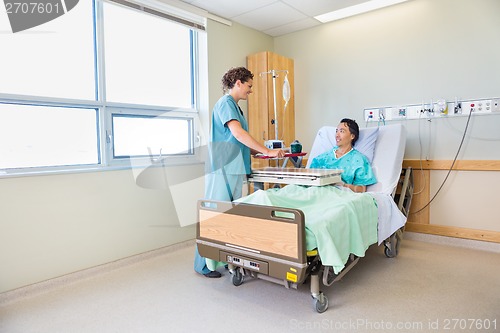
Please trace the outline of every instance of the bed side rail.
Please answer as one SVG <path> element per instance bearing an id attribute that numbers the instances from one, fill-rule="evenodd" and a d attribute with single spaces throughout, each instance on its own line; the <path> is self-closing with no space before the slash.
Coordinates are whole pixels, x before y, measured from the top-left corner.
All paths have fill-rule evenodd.
<path id="1" fill-rule="evenodd" d="M 402 170 L 401 178 L 399 184 L 398 188 L 398 192 L 395 198 L 398 208 L 406 217 L 408 217 L 412 199 L 414 190 L 413 171 L 411 167 Z"/>

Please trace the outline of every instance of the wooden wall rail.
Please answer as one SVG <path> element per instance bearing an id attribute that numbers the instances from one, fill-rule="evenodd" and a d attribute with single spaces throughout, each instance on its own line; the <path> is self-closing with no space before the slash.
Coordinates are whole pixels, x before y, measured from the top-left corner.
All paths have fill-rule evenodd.
<path id="1" fill-rule="evenodd" d="M 444 236 L 467 239 L 477 240 L 500 243 L 500 232 L 493 231 L 481 230 L 457 227 L 446 226 L 427 224 L 422 224 L 407 222 L 405 229 L 407 231 L 429 234 Z"/>
<path id="2" fill-rule="evenodd" d="M 462 171 L 500 171 L 500 160 L 458 160 L 453 167 L 453 170 Z M 453 162 L 452 160 L 404 160 L 403 165 L 404 169 L 409 166 L 416 170 L 420 169 L 429 170 L 449 170 Z"/>
<path id="3" fill-rule="evenodd" d="M 431 223 L 430 211 L 429 206 L 417 213 L 414 213 L 425 205 L 430 199 L 430 195 L 429 191 L 430 185 L 430 172 L 438 170 L 449 170 L 453 162 L 450 160 L 430 160 L 426 161 L 414 160 L 404 160 L 403 164 L 403 168 L 410 167 L 414 168 L 414 180 L 416 189 L 424 188 L 424 191 L 413 197 L 410 213 L 406 226 L 406 230 L 415 232 L 452 237 L 493 242 L 500 243 L 500 232 L 496 231 L 472 229 L 460 227 L 446 226 L 434 224 Z M 453 171 L 500 171 L 500 160 L 458 160 L 453 166 Z M 419 172 L 422 168 L 423 172 Z"/>

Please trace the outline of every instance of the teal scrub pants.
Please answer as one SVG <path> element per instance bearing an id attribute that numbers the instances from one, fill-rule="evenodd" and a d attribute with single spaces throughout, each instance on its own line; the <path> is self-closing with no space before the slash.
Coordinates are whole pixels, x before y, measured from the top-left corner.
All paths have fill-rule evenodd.
<path id="1" fill-rule="evenodd" d="M 243 185 L 246 179 L 246 175 L 226 175 L 226 177 L 221 173 L 214 173 L 206 175 L 206 185 L 205 198 L 209 200 L 226 201 L 230 201 L 241 198 L 242 194 Z M 206 274 L 210 272 L 210 270 L 206 265 L 206 259 L 200 255 L 198 251 L 198 247 L 196 245 L 195 252 L 194 269 L 197 273 Z"/>

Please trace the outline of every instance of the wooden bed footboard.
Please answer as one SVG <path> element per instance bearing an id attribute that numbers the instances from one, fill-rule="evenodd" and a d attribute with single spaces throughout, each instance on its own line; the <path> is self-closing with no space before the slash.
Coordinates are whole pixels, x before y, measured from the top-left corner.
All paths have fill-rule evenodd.
<path id="1" fill-rule="evenodd" d="M 305 244 L 305 218 L 302 211 L 295 209 L 207 200 L 198 200 L 197 244 L 199 253 L 204 257 L 233 264 L 258 273 L 293 282 L 298 282 L 304 277 L 307 260 Z"/>

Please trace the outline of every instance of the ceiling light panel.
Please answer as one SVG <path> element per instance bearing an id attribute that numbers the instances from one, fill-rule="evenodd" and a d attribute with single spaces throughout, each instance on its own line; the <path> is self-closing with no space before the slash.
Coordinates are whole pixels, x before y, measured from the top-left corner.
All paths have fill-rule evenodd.
<path id="1" fill-rule="evenodd" d="M 360 14 L 386 7 L 404 2 L 409 0 L 373 0 L 365 2 L 356 5 L 344 8 L 327 13 L 321 15 L 315 16 L 315 20 L 316 19 L 323 23 L 332 21 Z"/>

